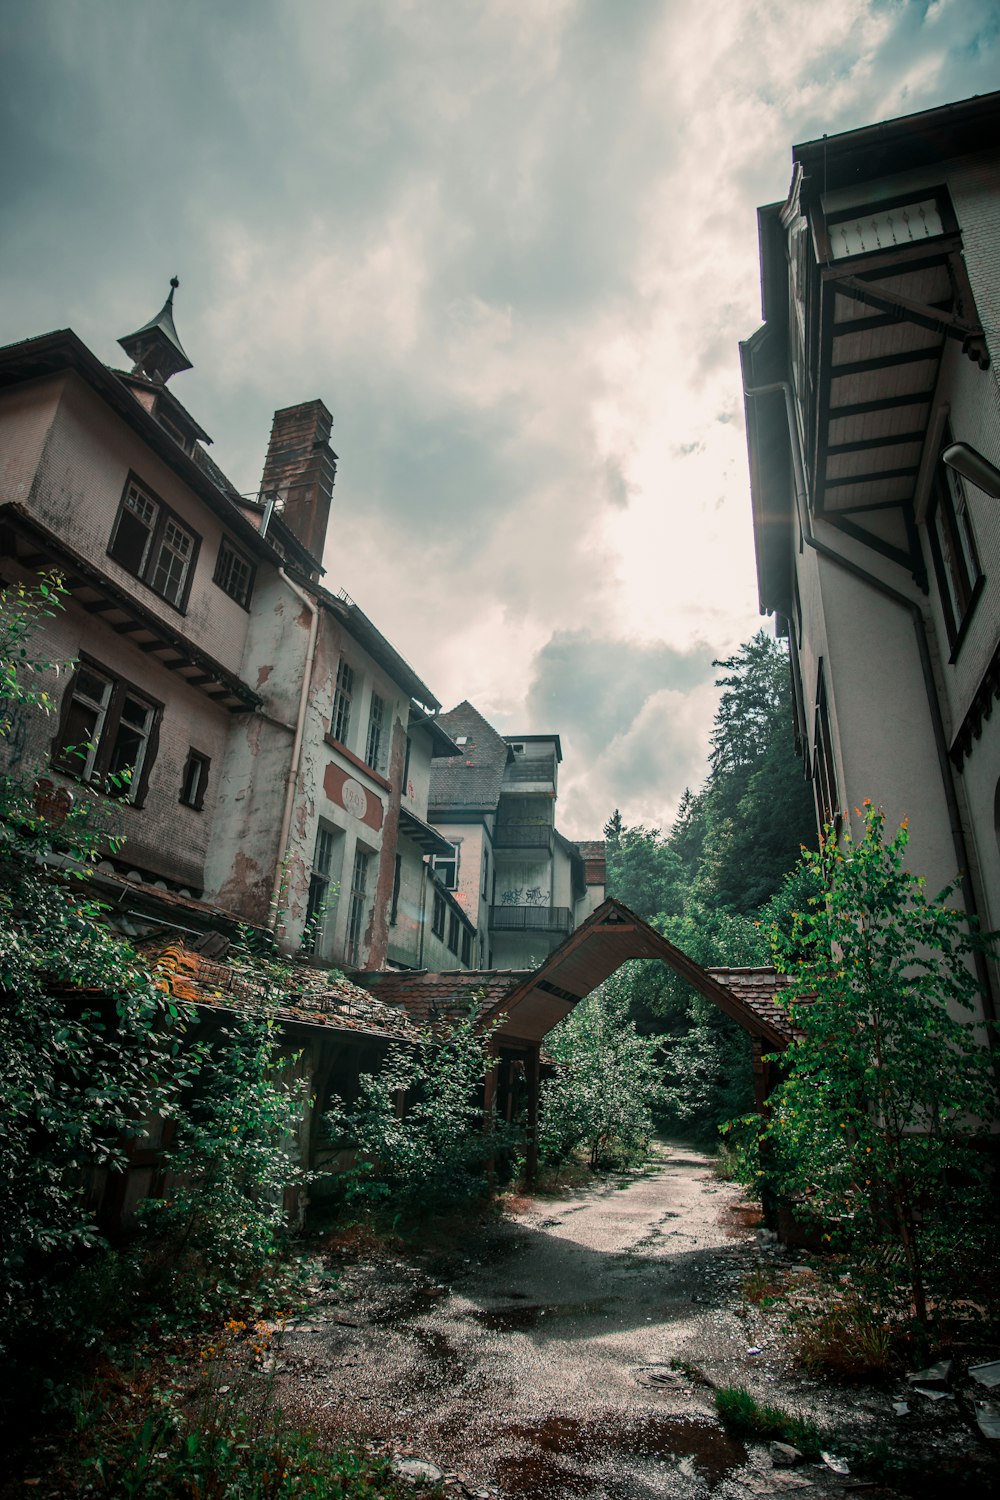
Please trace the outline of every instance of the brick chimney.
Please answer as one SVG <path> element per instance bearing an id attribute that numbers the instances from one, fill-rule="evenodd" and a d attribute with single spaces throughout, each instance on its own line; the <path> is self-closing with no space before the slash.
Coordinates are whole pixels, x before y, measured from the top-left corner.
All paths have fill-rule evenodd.
<path id="1" fill-rule="evenodd" d="M 333 418 L 323 402 L 318 399 L 275 412 L 261 483 L 261 496 L 263 500 L 273 497 L 284 522 L 316 561 L 322 563 L 338 457 L 330 446 Z"/>

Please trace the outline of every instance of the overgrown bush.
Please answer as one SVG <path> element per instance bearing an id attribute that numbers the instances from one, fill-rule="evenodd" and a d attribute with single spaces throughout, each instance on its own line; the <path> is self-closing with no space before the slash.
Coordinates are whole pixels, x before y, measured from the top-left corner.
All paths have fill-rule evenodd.
<path id="1" fill-rule="evenodd" d="M 785 995 L 802 1036 L 782 1057 L 785 1079 L 772 1096 L 770 1116 L 759 1132 L 763 1153 L 750 1168 L 825 1224 L 827 1241 L 849 1252 L 854 1273 L 883 1306 L 903 1304 L 925 1328 L 931 1313 L 970 1295 L 996 1251 L 995 1189 L 991 1179 L 988 1133 L 996 1114 L 996 1091 L 987 1039 L 974 958 L 984 941 L 963 911 L 949 904 L 953 887 L 932 899 L 906 866 L 907 828 L 887 839 L 882 811 L 867 805 L 862 840 L 829 835 L 818 853 L 802 854 L 822 888 L 797 915 L 790 936 L 777 935 L 776 960 L 793 981 Z"/>
<path id="2" fill-rule="evenodd" d="M 551 1032 L 546 1043 L 557 1065 L 555 1076 L 542 1082 L 540 1110 L 539 1153 L 542 1160 L 554 1164 L 569 1160 L 577 1151 L 586 1150 L 591 1167 L 633 1165 L 645 1156 L 653 1126 L 652 1109 L 662 1090 L 655 1039 L 640 1036 L 628 1013 L 629 998 L 627 981 L 615 975 L 575 1007 L 572 1013 Z"/>
<path id="3" fill-rule="evenodd" d="M 482 1086 L 491 1063 L 489 1052 L 490 1031 L 479 1026 L 473 1009 L 445 1030 L 424 1032 L 414 1044 L 393 1044 L 378 1073 L 361 1076 L 359 1102 L 350 1110 L 335 1096 L 324 1122 L 328 1137 L 349 1141 L 358 1148 L 362 1161 L 349 1178 L 347 1190 L 353 1201 L 414 1219 L 487 1196 L 490 1187 L 489 1170 L 495 1151 L 512 1143 L 482 1111 Z"/>
<path id="4" fill-rule="evenodd" d="M 218 1299 L 274 1253 L 281 1183 L 295 1177 L 283 1147 L 290 1101 L 275 1076 L 272 1033 L 264 1021 L 237 1022 L 210 1043 L 192 1006 L 175 1000 L 136 950 L 112 931 L 87 882 L 95 861 L 120 845 L 98 791 L 80 786 L 61 822 L 50 822 L 36 809 L 35 774 L 9 755 L 0 786 L 0 1110 L 0 1347 L 40 1356 L 53 1329 L 74 1334 L 60 1349 L 84 1344 L 108 1319 L 118 1323 L 135 1307 L 137 1291 L 167 1304 Z M 173 1128 L 174 1196 L 147 1213 L 169 1239 L 172 1275 L 144 1283 L 145 1250 L 134 1248 L 126 1265 L 113 1257 L 95 1210 L 96 1188 L 125 1169 L 129 1145 L 155 1120 Z M 44 684 L 56 665 L 31 654 L 31 631 L 61 606 L 61 585 L 46 579 L 35 592 L 16 585 L 0 593 L 0 747 L 26 714 L 51 711 L 52 701 Z"/>

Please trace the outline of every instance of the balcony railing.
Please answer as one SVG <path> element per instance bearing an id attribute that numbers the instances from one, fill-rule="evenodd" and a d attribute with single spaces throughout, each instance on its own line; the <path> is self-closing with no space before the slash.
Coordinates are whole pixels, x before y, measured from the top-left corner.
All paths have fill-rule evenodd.
<path id="1" fill-rule="evenodd" d="M 552 826 L 544 823 L 501 823 L 496 825 L 493 835 L 493 844 L 496 849 L 515 849 L 544 850 L 550 853 L 552 848 Z"/>
<path id="2" fill-rule="evenodd" d="M 491 928 L 495 931 L 539 931 L 568 933 L 571 929 L 572 914 L 569 908 L 559 907 L 512 905 L 492 905 L 491 910 Z"/>
<path id="3" fill-rule="evenodd" d="M 556 773 L 556 761 L 554 756 L 540 756 L 532 758 L 525 757 L 516 759 L 505 767 L 503 781 L 504 785 L 534 783 L 554 785 Z"/>

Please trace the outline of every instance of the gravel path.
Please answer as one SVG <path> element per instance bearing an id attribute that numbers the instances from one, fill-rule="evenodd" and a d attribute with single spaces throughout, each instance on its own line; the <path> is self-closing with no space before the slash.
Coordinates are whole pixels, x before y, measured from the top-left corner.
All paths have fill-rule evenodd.
<path id="1" fill-rule="evenodd" d="M 773 1252 L 752 1226 L 738 1189 L 713 1177 L 710 1160 L 686 1147 L 667 1147 L 652 1170 L 607 1181 L 565 1198 L 524 1200 L 520 1212 L 497 1225 L 479 1255 L 444 1269 L 433 1261 L 361 1260 L 345 1266 L 335 1290 L 318 1298 L 315 1312 L 287 1331 L 279 1363 L 280 1398 L 286 1410 L 334 1434 L 346 1432 L 431 1461 L 452 1476 L 454 1492 L 505 1497 L 699 1500 L 710 1494 L 721 1500 L 803 1491 L 812 1500 L 844 1493 L 845 1482 L 821 1466 L 779 1470 L 764 1447 L 747 1448 L 724 1433 L 714 1416 L 712 1385 L 747 1384 L 759 1398 L 819 1417 L 830 1425 L 884 1421 L 892 1392 L 840 1393 L 812 1385 L 790 1369 L 779 1332 L 739 1295 L 743 1280 Z M 866 1485 L 868 1497 L 889 1494 Z"/>

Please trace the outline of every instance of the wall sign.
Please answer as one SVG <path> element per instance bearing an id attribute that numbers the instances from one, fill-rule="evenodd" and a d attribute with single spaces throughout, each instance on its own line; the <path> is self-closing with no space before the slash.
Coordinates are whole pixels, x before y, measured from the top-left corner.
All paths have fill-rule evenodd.
<path id="1" fill-rule="evenodd" d="M 338 765 L 332 762 L 327 765 L 323 780 L 324 791 L 329 800 L 347 811 L 350 815 L 376 831 L 382 828 L 384 813 L 383 803 L 377 795 L 363 787 L 359 781 Z"/>

